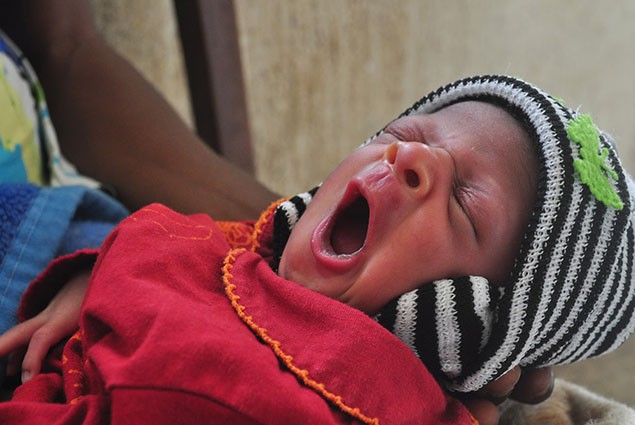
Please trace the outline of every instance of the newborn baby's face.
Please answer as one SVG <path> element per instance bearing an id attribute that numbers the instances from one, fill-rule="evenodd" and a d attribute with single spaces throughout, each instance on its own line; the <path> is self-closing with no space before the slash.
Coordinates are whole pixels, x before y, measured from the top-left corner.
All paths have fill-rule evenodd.
<path id="1" fill-rule="evenodd" d="M 529 138 L 520 124 L 506 112 L 490 104 L 478 102 L 462 102 L 428 115 L 416 115 L 396 120 L 372 143 L 357 150 L 340 164 L 327 178 L 293 231 L 281 259 L 279 270 L 281 276 L 325 295 L 342 301 L 372 315 L 393 298 L 429 282 L 444 278 L 471 275 L 483 276 L 495 283 L 503 284 L 509 275 L 531 212 L 537 188 L 538 163 L 531 151 Z"/>

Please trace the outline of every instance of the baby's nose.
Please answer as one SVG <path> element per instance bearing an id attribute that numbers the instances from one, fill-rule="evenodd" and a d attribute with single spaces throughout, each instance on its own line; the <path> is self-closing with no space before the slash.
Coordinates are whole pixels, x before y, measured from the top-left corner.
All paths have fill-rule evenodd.
<path id="1" fill-rule="evenodd" d="M 432 186 L 433 181 L 432 166 L 433 168 L 434 155 L 427 146 L 416 142 L 394 142 L 385 150 L 385 158 L 388 163 L 392 165 L 394 170 L 401 182 L 418 195 L 425 196 L 429 191 Z"/>

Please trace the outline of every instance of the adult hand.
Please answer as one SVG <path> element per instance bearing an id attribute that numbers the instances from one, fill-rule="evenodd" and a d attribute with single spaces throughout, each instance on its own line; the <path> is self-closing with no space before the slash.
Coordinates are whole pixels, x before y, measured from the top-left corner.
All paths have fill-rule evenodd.
<path id="1" fill-rule="evenodd" d="M 462 401 L 481 425 L 497 425 L 499 420 L 499 413 L 496 406 L 509 398 L 528 404 L 536 404 L 545 400 L 550 396 L 553 389 L 554 375 L 551 368 L 529 369 L 523 369 L 516 367 L 506 374 L 491 382 L 480 390 L 474 393 L 461 397 Z"/>
<path id="2" fill-rule="evenodd" d="M 43 361 L 50 349 L 64 338 L 70 336 L 77 329 L 80 311 L 91 271 L 81 273 L 70 279 L 44 310 L 36 316 L 17 325 L 9 330 L 0 337 L 0 358 L 10 355 L 7 367 L 7 375 L 15 375 L 21 368 L 22 372 L 21 377 L 23 383 L 27 381 L 40 372 Z"/>

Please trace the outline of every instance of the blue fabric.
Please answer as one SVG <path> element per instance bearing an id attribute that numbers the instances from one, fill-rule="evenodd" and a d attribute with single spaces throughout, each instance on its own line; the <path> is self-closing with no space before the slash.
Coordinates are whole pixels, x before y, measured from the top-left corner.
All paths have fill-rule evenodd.
<path id="1" fill-rule="evenodd" d="M 31 281 L 35 279 L 54 258 L 82 248 L 95 248 L 100 246 L 104 238 L 116 224 L 128 214 L 126 209 L 104 193 L 81 186 L 74 186 L 55 188 L 41 188 L 28 184 L 0 184 L 0 199 L 3 211 L 2 224 L 3 235 L 0 239 L 0 326 L 0 334 L 15 325 L 17 310 L 21 296 Z"/>
<path id="2" fill-rule="evenodd" d="M 2 190 L 0 190 L 0 264 L 6 253 L 9 249 L 13 240 L 24 217 L 38 193 L 37 187 L 28 185 L 2 185 Z"/>

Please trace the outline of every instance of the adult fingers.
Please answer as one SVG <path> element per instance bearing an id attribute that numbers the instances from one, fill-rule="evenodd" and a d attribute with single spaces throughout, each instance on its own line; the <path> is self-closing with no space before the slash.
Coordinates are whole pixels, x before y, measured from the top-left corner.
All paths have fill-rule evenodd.
<path id="1" fill-rule="evenodd" d="M 521 377 L 510 397 L 521 402 L 531 404 L 536 404 L 548 399 L 553 390 L 555 377 L 552 368 L 547 367 L 545 368 L 523 369 Z"/>
<path id="2" fill-rule="evenodd" d="M 521 377 L 521 369 L 517 366 L 495 380 L 489 383 L 477 392 L 477 396 L 488 400 L 496 404 L 500 403 L 510 396 Z"/>

